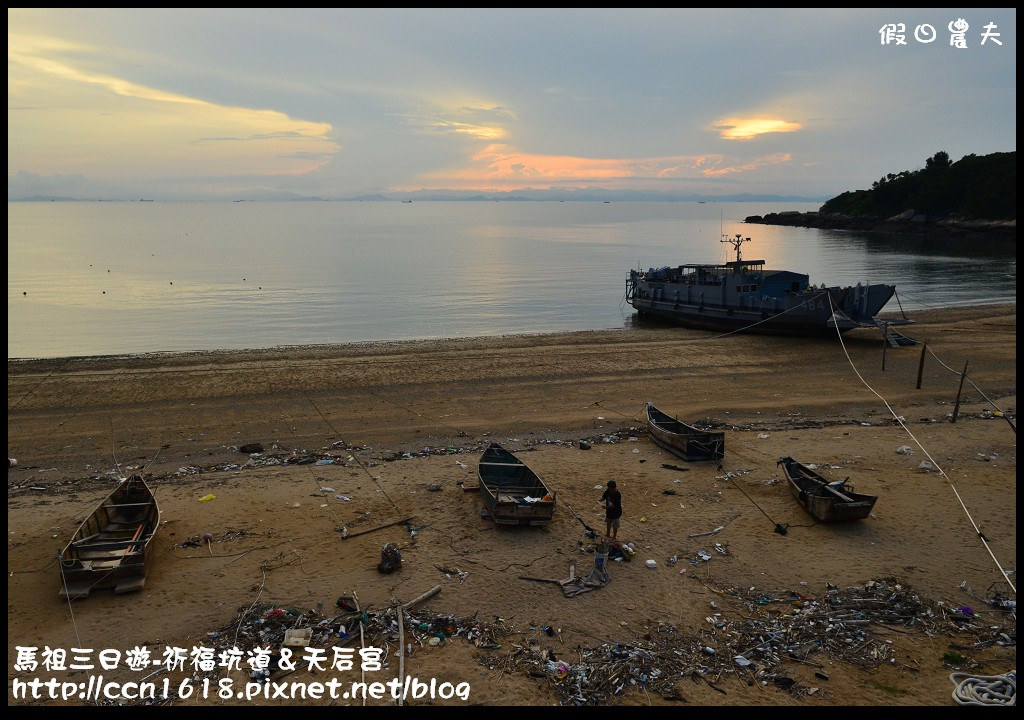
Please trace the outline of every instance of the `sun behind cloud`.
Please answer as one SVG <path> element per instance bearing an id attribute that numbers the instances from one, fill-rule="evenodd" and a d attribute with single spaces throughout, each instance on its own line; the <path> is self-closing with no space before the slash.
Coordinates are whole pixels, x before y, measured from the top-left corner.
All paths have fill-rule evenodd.
<path id="1" fill-rule="evenodd" d="M 800 130 L 804 127 L 799 123 L 787 121 L 782 119 L 766 117 L 752 117 L 748 118 L 733 117 L 724 118 L 713 123 L 712 128 L 720 133 L 720 138 L 732 140 L 749 140 L 763 134 L 795 132 Z"/>

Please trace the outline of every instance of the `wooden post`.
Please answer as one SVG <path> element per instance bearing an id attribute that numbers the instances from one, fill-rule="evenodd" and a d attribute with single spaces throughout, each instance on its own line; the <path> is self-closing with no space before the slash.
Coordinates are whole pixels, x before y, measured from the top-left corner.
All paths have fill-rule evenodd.
<path id="1" fill-rule="evenodd" d="M 403 707 L 405 682 L 404 659 L 406 651 L 404 636 L 404 619 L 403 606 L 399 603 L 396 608 L 396 613 L 399 626 L 399 679 L 403 692 L 398 698 L 397 705 Z"/>
<path id="2" fill-rule="evenodd" d="M 925 354 L 927 350 L 927 343 L 924 343 L 920 359 L 917 380 L 916 389 L 921 389 L 922 382 L 923 366 L 924 366 Z"/>
<path id="3" fill-rule="evenodd" d="M 955 423 L 959 414 L 961 395 L 962 389 L 966 375 L 966 372 L 968 363 L 966 362 L 962 373 L 957 396 L 951 422 Z"/>
<path id="4" fill-rule="evenodd" d="M 884 373 L 885 369 L 886 355 L 886 350 L 888 343 L 887 329 L 888 325 L 883 323 L 883 345 L 882 362 L 881 369 Z"/>
<path id="5" fill-rule="evenodd" d="M 352 596 L 355 603 L 356 609 L 359 613 L 359 617 L 358 621 L 360 634 L 360 647 L 361 651 L 365 648 L 365 643 L 363 619 L 361 607 L 357 596 L 354 591 Z M 366 706 L 366 698 L 365 669 L 361 662 L 361 679 L 363 690 L 362 705 Z M 362 651 L 359 656 L 362 657 Z"/>

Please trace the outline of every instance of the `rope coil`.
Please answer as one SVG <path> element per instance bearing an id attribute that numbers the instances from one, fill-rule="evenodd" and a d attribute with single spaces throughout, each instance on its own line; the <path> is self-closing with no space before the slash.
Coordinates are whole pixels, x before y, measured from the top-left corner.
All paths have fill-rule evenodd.
<path id="1" fill-rule="evenodd" d="M 990 676 L 976 676 L 965 673 L 953 672 L 949 677 L 955 686 L 952 696 L 958 705 L 998 705 L 1015 706 L 1015 670 L 1002 675 Z"/>

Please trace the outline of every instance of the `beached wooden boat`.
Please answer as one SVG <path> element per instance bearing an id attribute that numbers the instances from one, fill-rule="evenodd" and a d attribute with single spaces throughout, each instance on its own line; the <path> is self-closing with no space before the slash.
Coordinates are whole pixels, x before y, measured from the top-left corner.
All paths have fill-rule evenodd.
<path id="1" fill-rule="evenodd" d="M 516 525 L 538 525 L 552 523 L 555 507 L 555 493 L 551 492 L 535 472 L 509 451 L 494 443 L 488 447 L 480 458 L 478 473 L 481 493 L 488 511 L 496 523 Z"/>
<path id="2" fill-rule="evenodd" d="M 877 496 L 855 493 L 847 483 L 848 480 L 830 482 L 809 468 L 790 457 L 783 457 L 776 463 L 782 466 L 789 483 L 792 494 L 811 516 L 819 522 L 831 522 L 863 519 L 868 516 L 876 502 Z"/>
<path id="3" fill-rule="evenodd" d="M 152 541 L 160 523 L 160 513 L 156 499 L 149 487 L 141 476 L 134 475 L 123 480 L 100 504 L 81 525 L 60 556 L 61 597 L 73 599 L 85 598 L 95 589 L 113 588 L 116 593 L 136 591 L 143 588 L 153 554 Z"/>
<path id="4" fill-rule="evenodd" d="M 648 402 L 646 406 L 647 423 L 650 435 L 655 443 L 687 461 L 703 461 L 708 460 L 721 461 L 724 456 L 725 440 L 723 431 L 705 431 L 681 422 L 656 408 L 652 403 Z"/>

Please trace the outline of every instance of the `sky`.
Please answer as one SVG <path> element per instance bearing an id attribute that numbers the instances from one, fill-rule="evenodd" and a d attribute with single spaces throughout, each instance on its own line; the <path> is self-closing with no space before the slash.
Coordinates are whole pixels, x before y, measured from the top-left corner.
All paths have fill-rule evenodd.
<path id="1" fill-rule="evenodd" d="M 91 199 L 211 200 L 310 197 L 333 199 L 422 191 L 524 192 L 639 191 L 712 197 L 744 194 L 828 198 L 848 190 L 865 189 L 886 173 L 922 168 L 927 158 L 942 150 L 952 158 L 1016 150 L 1016 10 L 1003 8 L 742 9 L 279 9 L 168 9 L 8 8 L 8 199 L 51 196 Z"/>

